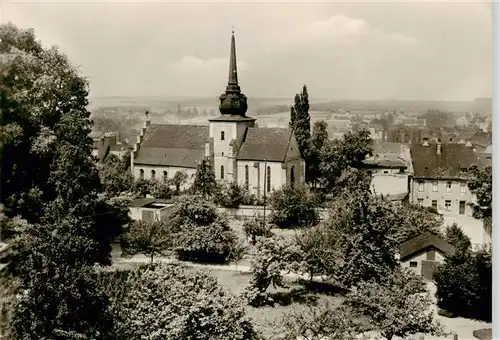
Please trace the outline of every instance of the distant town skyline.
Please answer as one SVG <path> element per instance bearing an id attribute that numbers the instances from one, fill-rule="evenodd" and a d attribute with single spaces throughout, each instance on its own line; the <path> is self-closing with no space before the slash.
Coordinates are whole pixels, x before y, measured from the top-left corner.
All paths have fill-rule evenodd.
<path id="1" fill-rule="evenodd" d="M 215 97 L 224 91 L 228 73 L 230 35 L 233 25 L 235 29 L 239 79 L 242 90 L 248 97 L 271 98 L 291 98 L 307 83 L 313 101 L 315 97 L 333 100 L 374 100 L 391 98 L 405 100 L 465 101 L 492 96 L 492 54 L 491 11 L 485 2 L 424 3 L 396 2 L 290 3 L 223 3 L 87 2 L 43 3 L 8 1 L 2 5 L 2 22 L 10 21 L 21 28 L 34 28 L 37 36 L 45 45 L 57 44 L 90 80 L 91 97 L 126 96 Z"/>

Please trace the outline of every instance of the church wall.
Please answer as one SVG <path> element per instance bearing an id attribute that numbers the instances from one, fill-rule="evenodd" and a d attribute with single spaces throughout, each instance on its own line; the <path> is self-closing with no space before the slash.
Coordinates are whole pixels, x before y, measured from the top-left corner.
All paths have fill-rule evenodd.
<path id="1" fill-rule="evenodd" d="M 167 176 L 169 179 L 173 178 L 176 172 L 180 171 L 184 171 L 188 175 L 188 179 L 185 185 L 180 188 L 183 190 L 188 188 L 192 185 L 196 173 L 196 169 L 192 168 L 187 168 L 168 166 L 161 166 L 147 165 L 135 164 L 133 170 L 133 176 L 136 180 L 140 178 L 140 170 L 143 169 L 144 171 L 144 179 L 151 180 L 151 170 L 154 170 L 156 172 L 155 176 L 157 180 L 162 181 L 163 177 L 163 172 L 167 170 Z"/>
<path id="2" fill-rule="evenodd" d="M 262 161 L 258 162 L 258 168 L 254 167 L 255 161 L 237 161 L 238 174 L 237 175 L 238 179 L 237 184 L 243 186 L 245 185 L 245 166 L 248 165 L 249 169 L 249 191 L 256 195 L 260 194 L 262 197 L 265 183 L 265 178 L 264 174 L 265 172 L 266 162 Z M 286 171 L 282 167 L 282 163 L 278 162 L 267 162 L 267 166 L 269 166 L 271 170 L 271 191 L 281 188 L 286 182 Z"/>
<path id="3" fill-rule="evenodd" d="M 296 142 L 295 136 L 292 134 L 289 145 L 287 153 L 285 158 L 286 166 L 286 182 L 290 184 L 291 176 L 292 166 L 294 171 L 295 183 L 305 184 L 305 162 L 302 160 L 298 146 Z"/>

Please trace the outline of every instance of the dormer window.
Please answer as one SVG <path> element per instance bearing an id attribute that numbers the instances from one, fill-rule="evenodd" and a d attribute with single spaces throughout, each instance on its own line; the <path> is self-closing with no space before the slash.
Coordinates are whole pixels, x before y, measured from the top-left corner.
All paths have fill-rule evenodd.
<path id="1" fill-rule="evenodd" d="M 224 141 L 225 139 L 225 132 L 223 131 L 221 131 L 221 140 Z"/>
<path id="2" fill-rule="evenodd" d="M 460 171 L 462 173 L 467 173 L 467 168 L 461 168 Z"/>

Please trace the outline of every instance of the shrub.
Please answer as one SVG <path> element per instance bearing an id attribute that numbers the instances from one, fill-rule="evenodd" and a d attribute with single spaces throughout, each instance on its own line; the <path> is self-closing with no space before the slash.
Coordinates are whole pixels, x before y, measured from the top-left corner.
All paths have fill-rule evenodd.
<path id="1" fill-rule="evenodd" d="M 445 232 L 445 240 L 450 244 L 454 246 L 455 250 L 461 253 L 464 253 L 470 250 L 471 246 L 471 242 L 470 239 L 456 223 L 455 223 L 450 226 L 447 226 Z"/>
<path id="2" fill-rule="evenodd" d="M 255 246 L 258 237 L 271 237 L 272 235 L 271 228 L 259 214 L 252 220 L 246 221 L 243 225 L 243 230 L 246 236 L 251 238 L 251 243 Z"/>
<path id="3" fill-rule="evenodd" d="M 434 278 L 437 287 L 436 296 L 439 307 L 446 310 L 454 315 L 470 318 L 474 318 L 487 321 L 491 321 L 492 305 L 492 280 L 491 253 L 490 249 L 485 248 L 477 251 L 468 251 L 464 253 L 458 251 L 446 257 L 444 264 L 438 266 L 434 274 Z"/>
<path id="4" fill-rule="evenodd" d="M 133 254 L 141 253 L 149 256 L 152 263 L 154 255 L 164 255 L 164 252 L 173 247 L 173 236 L 169 226 L 169 223 L 164 221 L 157 221 L 151 222 L 139 221 L 132 224 L 130 228 L 122 237 L 122 245 L 124 245 L 127 252 Z"/>
<path id="5" fill-rule="evenodd" d="M 219 214 L 215 205 L 199 196 L 185 196 L 179 198 L 176 203 L 176 207 L 170 216 L 170 228 L 174 234 L 175 246 L 178 255 L 183 259 L 196 261 L 221 262 L 225 262 L 229 260 L 231 255 L 236 252 L 235 248 L 238 246 L 236 233 L 230 228 L 227 216 Z"/>
<path id="6" fill-rule="evenodd" d="M 151 181 L 148 183 L 149 187 L 149 193 L 154 197 L 160 199 L 168 199 L 172 197 L 172 192 L 168 184 L 155 180 L 156 181 Z"/>
<path id="7" fill-rule="evenodd" d="M 313 197 L 305 187 L 301 186 L 291 186 L 287 185 L 282 188 L 273 192 L 269 198 L 269 205 L 273 211 L 271 215 L 271 222 L 281 228 L 305 227 L 317 224 L 318 218 L 315 203 Z"/>
<path id="8" fill-rule="evenodd" d="M 139 179 L 133 182 L 131 191 L 135 194 L 144 197 L 148 194 L 150 193 L 150 184 L 148 180 L 143 179 Z"/>
<path id="9" fill-rule="evenodd" d="M 225 291 L 218 283 L 216 279 L 203 273 L 178 266 L 156 264 L 131 272 L 127 281 L 126 288 L 122 300 L 113 300 L 118 306 L 113 308 L 118 325 L 118 332 L 122 339 L 132 340 L 147 339 L 153 340 L 160 339 L 236 340 L 256 340 L 261 338 L 246 315 L 243 301 Z"/>

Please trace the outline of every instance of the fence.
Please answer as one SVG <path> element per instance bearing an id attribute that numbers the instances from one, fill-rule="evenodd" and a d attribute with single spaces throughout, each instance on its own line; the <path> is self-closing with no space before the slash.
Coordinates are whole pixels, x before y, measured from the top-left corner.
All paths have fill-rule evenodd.
<path id="1" fill-rule="evenodd" d="M 236 208 L 218 208 L 219 211 L 228 213 L 231 217 L 239 219 L 250 219 L 258 215 L 263 216 L 264 214 L 264 206 L 241 205 L 240 207 Z M 325 220 L 328 216 L 328 209 L 318 209 L 318 213 L 320 220 Z M 266 207 L 265 212 L 266 216 L 272 213 L 272 210 Z"/>

